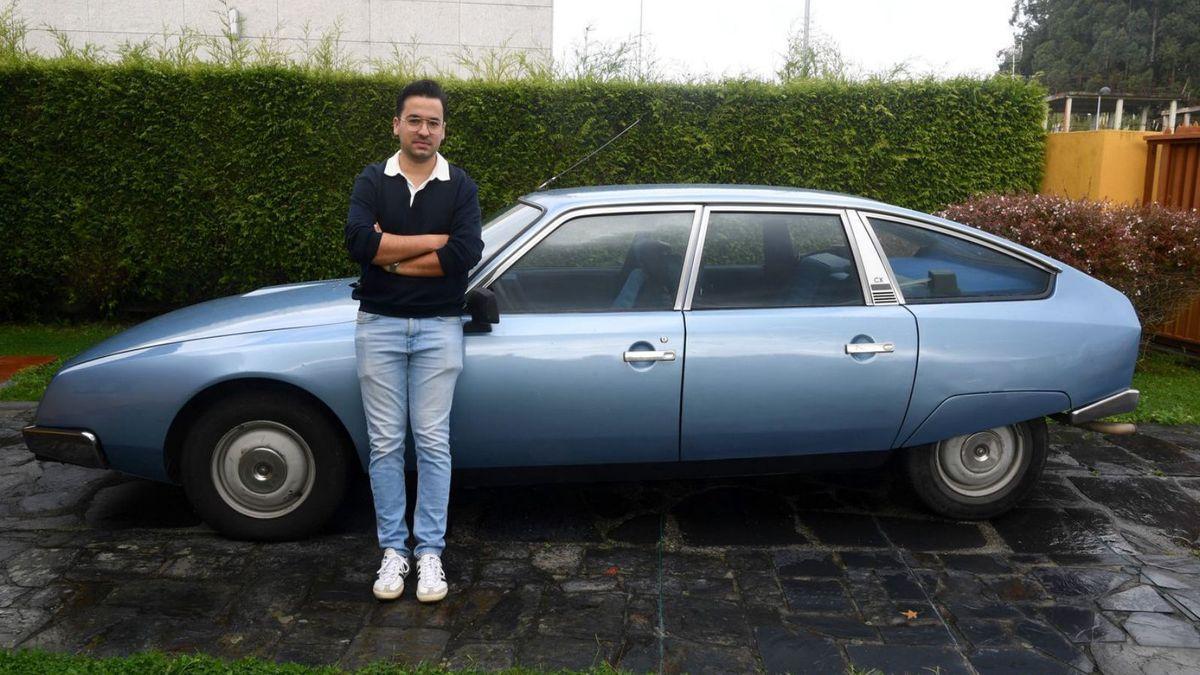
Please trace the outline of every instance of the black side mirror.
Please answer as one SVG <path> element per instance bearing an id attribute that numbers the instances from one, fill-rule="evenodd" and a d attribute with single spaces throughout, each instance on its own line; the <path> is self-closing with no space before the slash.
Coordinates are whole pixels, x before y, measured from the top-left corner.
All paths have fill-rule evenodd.
<path id="1" fill-rule="evenodd" d="M 480 333 L 491 332 L 491 324 L 499 323 L 500 319 L 497 300 L 493 292 L 485 288 L 478 288 L 469 292 L 466 297 L 467 310 L 471 316 L 471 320 L 464 325 L 464 333 Z"/>

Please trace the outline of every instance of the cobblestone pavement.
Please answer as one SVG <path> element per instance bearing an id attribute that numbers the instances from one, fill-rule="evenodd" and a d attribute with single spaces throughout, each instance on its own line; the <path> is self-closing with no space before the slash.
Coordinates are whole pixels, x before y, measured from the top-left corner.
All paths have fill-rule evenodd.
<path id="1" fill-rule="evenodd" d="M 366 481 L 354 490 L 331 532 L 308 541 L 282 544 L 241 543 L 219 538 L 192 514 L 180 489 L 107 472 L 34 461 L 17 431 L 33 417 L 32 405 L 0 406 L 0 648 L 34 648 L 111 655 L 150 649 L 354 667 L 378 660 L 491 669 L 509 666 L 585 668 L 605 662 L 629 671 L 781 671 L 836 673 L 854 667 L 889 672 L 992 673 L 1200 673 L 1200 428 L 1144 426 L 1134 437 L 1108 437 L 1052 424 L 1052 454 L 1038 491 L 1020 509 L 988 523 L 950 522 L 930 517 L 888 470 L 823 476 L 523 487 L 455 487 L 446 562 L 452 593 L 443 604 L 421 607 L 410 593 L 395 603 L 376 603 L 369 589 L 378 560 Z"/>

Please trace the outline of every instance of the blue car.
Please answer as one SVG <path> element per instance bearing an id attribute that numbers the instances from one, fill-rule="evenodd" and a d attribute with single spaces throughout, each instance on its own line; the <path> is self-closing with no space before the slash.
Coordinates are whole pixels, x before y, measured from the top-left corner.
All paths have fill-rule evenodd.
<path id="1" fill-rule="evenodd" d="M 1098 280 L 1032 250 L 962 224 L 869 200 L 829 193 L 769 187 L 679 185 L 567 189 L 532 193 L 485 225 L 483 258 L 471 274 L 464 317 L 466 359 L 451 415 L 451 445 L 456 468 L 512 473 L 517 467 L 581 467 L 594 476 L 602 465 L 624 477 L 677 474 L 787 472 L 842 463 L 863 466 L 897 460 L 926 506 L 950 518 L 989 518 L 1010 508 L 1029 492 L 1041 473 L 1047 452 L 1046 416 L 1081 425 L 1135 408 L 1139 392 L 1130 388 L 1141 328 L 1128 298 Z M 347 478 L 367 465 L 368 446 L 355 364 L 353 278 L 264 288 L 170 312 L 110 338 L 67 362 L 50 384 L 24 439 L 38 457 L 181 483 L 198 514 L 227 536 L 257 539 L 295 538 L 317 531 L 343 498 Z"/>

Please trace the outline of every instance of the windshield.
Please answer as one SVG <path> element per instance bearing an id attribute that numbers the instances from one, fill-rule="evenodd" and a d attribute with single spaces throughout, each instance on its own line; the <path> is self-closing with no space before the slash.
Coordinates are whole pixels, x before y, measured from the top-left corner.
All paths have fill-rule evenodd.
<path id="1" fill-rule="evenodd" d="M 505 245 L 522 232 L 542 214 L 541 210 L 523 203 L 518 203 L 502 212 L 483 225 L 482 236 L 484 246 L 480 263 L 476 268 L 483 266 L 502 249 Z"/>

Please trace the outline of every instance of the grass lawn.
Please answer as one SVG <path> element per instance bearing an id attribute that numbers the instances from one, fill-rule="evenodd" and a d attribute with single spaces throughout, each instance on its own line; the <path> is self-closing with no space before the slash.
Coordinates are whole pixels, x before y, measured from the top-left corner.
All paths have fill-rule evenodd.
<path id="1" fill-rule="evenodd" d="M 80 675 L 157 674 L 224 675 L 237 672 L 258 675 L 298 675 L 333 674 L 343 672 L 333 668 L 314 668 L 289 664 L 277 665 L 253 659 L 247 659 L 230 663 L 206 656 L 169 656 L 158 653 L 144 653 L 126 657 L 96 658 L 88 656 L 51 653 L 30 650 L 8 651 L 0 650 L 0 673 L 48 675 L 62 673 L 71 673 Z"/>
<path id="2" fill-rule="evenodd" d="M 22 370 L 15 375 L 7 386 L 0 388 L 0 400 L 17 401 L 38 400 L 54 374 L 66 359 L 124 329 L 124 325 L 110 324 L 55 325 L 23 324 L 0 324 L 0 356 L 15 355 L 53 355 L 59 357 L 53 362 Z"/>
<path id="3" fill-rule="evenodd" d="M 518 666 L 496 671 L 486 671 L 468 666 L 462 669 L 450 670 L 440 665 L 424 664 L 414 667 L 378 662 L 350 671 L 333 666 L 311 666 L 289 663 L 279 664 L 252 657 L 234 661 L 226 661 L 202 654 L 170 655 L 154 652 L 139 653 L 130 656 L 97 658 L 92 656 L 51 653 L 35 650 L 21 650 L 7 651 L 0 648 L 0 675 L 58 675 L 65 672 L 74 675 L 339 675 L 350 673 L 357 675 L 420 675 L 469 674 L 495 672 L 504 675 L 539 675 L 550 673 L 557 675 L 618 675 L 619 671 L 603 662 L 585 670 L 543 670 Z M 862 670 L 850 665 L 844 675 L 883 675 L 877 670 Z"/>
<path id="4" fill-rule="evenodd" d="M 1152 350 L 1148 350 L 1138 364 L 1133 379 L 1133 387 L 1141 391 L 1138 409 L 1131 413 L 1113 418 L 1120 421 L 1167 424 L 1200 424 L 1200 359 Z"/>
<path id="5" fill-rule="evenodd" d="M 438 675 L 450 673 L 477 673 L 488 672 L 469 667 L 461 670 L 451 670 L 435 665 L 408 667 L 379 662 L 351 671 L 330 666 L 316 667 L 293 664 L 278 664 L 255 658 L 247 658 L 231 662 L 200 654 L 188 655 L 167 655 L 155 652 L 140 653 L 131 656 L 98 658 L 90 656 L 50 653 L 33 650 L 6 651 L 0 648 L 0 675 L 57 675 L 62 672 L 78 675 L 230 675 L 234 673 L 250 675 L 341 675 L 348 672 L 357 675 Z M 603 662 L 585 670 L 546 670 L 518 667 L 495 671 L 504 675 L 538 675 L 545 673 L 568 675 L 575 673 L 590 675 L 616 675 L 622 672 Z M 883 675 L 877 669 L 862 669 L 852 664 L 844 671 L 844 675 Z"/>
<path id="6" fill-rule="evenodd" d="M 373 664 L 350 672 L 333 666 L 316 667 L 294 664 L 279 664 L 255 658 L 247 658 L 236 661 L 225 661 L 206 655 L 166 655 L 155 652 L 141 653 L 130 656 L 98 658 L 90 656 L 51 653 L 29 650 L 8 651 L 0 650 L 0 674 L 41 675 L 56 675 L 63 673 L 82 675 L 229 675 L 236 673 L 248 675 L 339 675 L 352 672 L 358 675 L 436 675 L 446 673 L 478 673 L 483 671 L 471 669 L 453 671 L 431 665 L 408 667 L 383 663 Z M 523 668 L 513 668 L 499 672 L 509 675 L 536 675 L 542 672 L 579 672 L 600 675 L 614 675 L 617 670 L 601 665 L 586 671 L 541 671 Z"/>
<path id="7" fill-rule="evenodd" d="M 0 389 L 0 400 L 38 400 L 52 377 L 65 360 L 93 344 L 122 330 L 124 326 L 116 324 L 89 324 L 70 326 L 23 324 L 0 324 L 0 356 L 42 354 L 59 356 L 55 362 L 22 370 L 13 377 L 9 385 Z M 1134 377 L 1133 386 L 1141 391 L 1141 401 L 1136 412 L 1113 418 L 1120 421 L 1169 424 L 1200 424 L 1200 361 L 1150 349 L 1139 362 Z"/>

